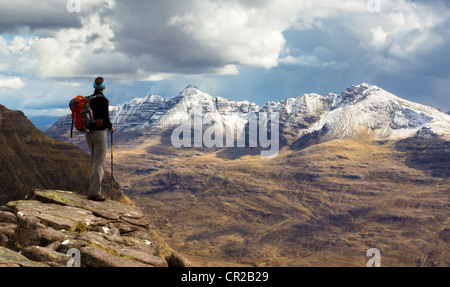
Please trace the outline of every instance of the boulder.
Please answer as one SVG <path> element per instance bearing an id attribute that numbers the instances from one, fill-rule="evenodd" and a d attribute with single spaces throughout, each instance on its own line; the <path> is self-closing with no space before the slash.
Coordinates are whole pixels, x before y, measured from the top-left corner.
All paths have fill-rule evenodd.
<path id="1" fill-rule="evenodd" d="M 37 246 L 30 246 L 22 249 L 21 254 L 27 258 L 34 261 L 41 262 L 53 267 L 66 267 L 68 262 L 72 257 L 66 254 L 58 252 L 50 248 Z"/>
<path id="2" fill-rule="evenodd" d="M 4 247 L 0 246 L 0 267 L 44 267 L 48 266 L 42 263 L 36 262 L 35 262 L 18 253 Z"/>

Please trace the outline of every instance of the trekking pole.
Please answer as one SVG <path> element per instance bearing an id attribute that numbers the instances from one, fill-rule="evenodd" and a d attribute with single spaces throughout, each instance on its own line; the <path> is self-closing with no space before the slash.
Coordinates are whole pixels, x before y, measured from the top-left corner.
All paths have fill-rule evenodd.
<path id="1" fill-rule="evenodd" d="M 111 199 L 114 200 L 113 181 L 114 181 L 113 170 L 113 132 L 111 132 Z"/>

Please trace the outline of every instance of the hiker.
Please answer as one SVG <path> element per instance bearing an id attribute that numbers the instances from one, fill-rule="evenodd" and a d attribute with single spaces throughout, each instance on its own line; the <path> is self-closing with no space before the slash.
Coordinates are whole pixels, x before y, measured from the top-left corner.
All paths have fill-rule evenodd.
<path id="1" fill-rule="evenodd" d="M 109 102 L 103 93 L 106 87 L 106 84 L 102 76 L 95 79 L 93 86 L 95 90 L 90 100 L 90 107 L 93 113 L 95 119 L 95 123 L 91 123 L 89 127 L 89 132 L 86 133 L 86 138 L 93 162 L 93 168 L 89 188 L 88 200 L 101 201 L 107 200 L 105 196 L 101 194 L 101 184 L 104 173 L 103 168 L 107 151 L 107 128 L 112 134 L 116 130 L 110 121 L 109 114 Z"/>

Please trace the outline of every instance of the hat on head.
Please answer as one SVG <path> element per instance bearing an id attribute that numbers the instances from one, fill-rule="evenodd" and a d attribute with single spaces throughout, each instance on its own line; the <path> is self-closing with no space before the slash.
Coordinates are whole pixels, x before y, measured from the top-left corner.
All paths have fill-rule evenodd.
<path id="1" fill-rule="evenodd" d="M 103 78 L 103 82 L 99 85 L 96 84 L 96 80 L 94 81 L 93 86 L 95 89 L 100 90 L 104 89 L 106 87 L 106 83 L 104 79 Z"/>

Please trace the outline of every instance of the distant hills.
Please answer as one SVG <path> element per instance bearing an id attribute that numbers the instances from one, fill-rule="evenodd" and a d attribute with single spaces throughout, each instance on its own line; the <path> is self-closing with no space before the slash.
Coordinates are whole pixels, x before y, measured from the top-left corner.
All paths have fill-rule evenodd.
<path id="1" fill-rule="evenodd" d="M 45 132 L 56 122 L 60 119 L 60 117 L 50 116 L 32 116 L 28 118 L 36 127 L 37 128 L 42 131 Z"/>

